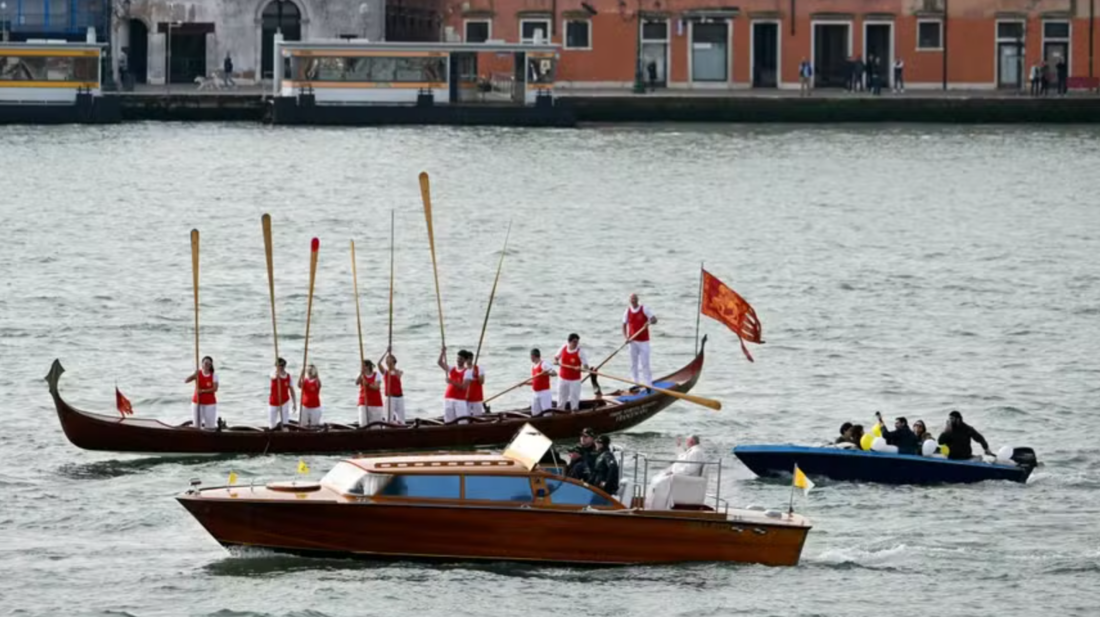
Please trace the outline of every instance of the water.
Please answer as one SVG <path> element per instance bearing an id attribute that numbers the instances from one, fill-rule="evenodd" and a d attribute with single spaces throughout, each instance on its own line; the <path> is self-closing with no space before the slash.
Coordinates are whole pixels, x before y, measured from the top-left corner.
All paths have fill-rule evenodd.
<path id="1" fill-rule="evenodd" d="M 0 128 L 0 358 L 5 421 L 0 437 L 0 611 L 15 615 L 538 615 L 566 610 L 625 615 L 876 615 L 899 610 L 947 615 L 1095 615 L 1100 564 L 1100 454 L 1089 435 L 1099 407 L 1100 221 L 1093 180 L 1100 161 L 1100 132 L 1090 128 L 593 128 L 571 131 L 475 129 L 289 130 L 245 126 L 141 124 L 107 128 Z M 661 319 L 653 341 L 655 371 L 680 367 L 693 352 L 699 262 L 745 296 L 761 315 L 766 341 L 746 363 L 733 336 L 710 321 L 707 365 L 696 393 L 723 400 L 721 413 L 680 403 L 615 441 L 653 454 L 672 454 L 676 435 L 699 433 L 712 454 L 727 457 L 722 489 L 738 503 L 785 507 L 787 485 L 758 481 L 728 453 L 735 443 L 822 442 L 846 419 L 870 424 L 875 409 L 938 425 L 957 407 L 994 445 L 1031 445 L 1044 463 L 1029 483 L 923 488 L 825 483 L 795 505 L 816 524 L 797 568 L 719 565 L 587 570 L 506 565 L 389 565 L 224 552 L 171 498 L 194 477 L 218 483 L 233 469 L 246 482 L 293 476 L 296 457 L 159 459 L 79 451 L 64 439 L 42 378 L 55 356 L 67 367 L 61 390 L 77 407 L 110 412 L 115 380 L 141 416 L 186 420 L 190 390 L 181 382 L 194 362 L 189 229 L 202 230 L 201 347 L 219 361 L 221 413 L 234 422 L 264 423 L 267 368 L 273 352 L 259 215 L 273 214 L 280 353 L 301 369 L 310 236 L 322 241 L 309 351 L 324 380 L 327 419 L 351 420 L 357 347 L 347 240 L 356 240 L 367 353 L 377 358 L 385 346 L 389 216 L 395 210 L 398 242 L 394 343 L 407 377 L 410 415 L 438 413 L 443 377 L 433 364 L 440 344 L 430 260 L 415 174 L 431 171 L 448 347 L 474 348 L 508 219 L 515 225 L 483 353 L 491 393 L 526 376 L 528 347 L 553 349 L 575 330 L 597 359 L 615 347 L 626 296 L 636 291 Z M 315 478 L 336 458 L 306 457 Z M 625 353 L 607 368 L 627 374 Z"/>

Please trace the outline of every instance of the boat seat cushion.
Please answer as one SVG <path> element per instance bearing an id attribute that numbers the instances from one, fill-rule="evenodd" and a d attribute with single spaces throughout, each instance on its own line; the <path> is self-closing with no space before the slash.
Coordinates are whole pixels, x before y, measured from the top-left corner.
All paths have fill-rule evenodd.
<path id="1" fill-rule="evenodd" d="M 693 476 L 678 474 L 672 476 L 670 500 L 673 505 L 698 505 L 704 503 L 706 496 L 707 480 L 706 476 Z"/>
<path id="2" fill-rule="evenodd" d="M 621 402 L 629 402 L 651 395 L 644 392 L 638 392 L 636 393 L 629 394 L 622 396 L 618 396 L 615 398 Z M 666 389 L 670 389 L 678 385 L 674 382 L 665 380 L 665 381 L 654 382 L 655 386 Z"/>

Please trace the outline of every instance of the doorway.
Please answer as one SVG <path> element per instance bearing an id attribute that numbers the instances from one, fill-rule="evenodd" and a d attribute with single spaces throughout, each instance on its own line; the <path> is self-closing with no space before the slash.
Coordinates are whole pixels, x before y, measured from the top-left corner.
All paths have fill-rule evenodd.
<path id="1" fill-rule="evenodd" d="M 668 77 L 668 69 L 667 65 L 668 51 L 669 29 L 668 20 L 655 21 L 645 20 L 641 26 L 641 50 L 640 67 L 646 80 L 649 80 L 648 66 L 653 63 L 656 67 L 656 78 L 652 84 L 656 87 L 667 87 Z"/>
<path id="2" fill-rule="evenodd" d="M 301 41 L 302 31 L 301 25 L 302 21 L 300 9 L 292 2 L 288 0 L 272 0 L 264 9 L 262 15 L 261 48 L 261 73 L 263 78 L 268 79 L 273 78 L 274 56 L 274 37 L 277 32 L 281 32 L 285 41 Z"/>
<path id="3" fill-rule="evenodd" d="M 846 87 L 848 79 L 848 59 L 851 53 L 851 24 L 821 23 L 814 23 L 812 32 L 813 44 L 814 87 Z"/>
<path id="4" fill-rule="evenodd" d="M 129 46 L 127 52 L 128 71 L 135 83 L 142 84 L 147 83 L 148 71 L 148 29 L 144 22 L 139 19 L 130 19 L 129 24 Z"/>
<path id="5" fill-rule="evenodd" d="M 882 87 L 887 88 L 891 87 L 893 58 L 892 39 L 893 24 L 869 23 L 865 26 L 864 49 L 864 60 L 867 64 L 867 69 L 869 73 L 877 72 Z"/>
<path id="6" fill-rule="evenodd" d="M 697 21 L 691 23 L 691 81 L 696 82 L 727 82 L 729 73 L 728 69 L 729 49 L 729 32 L 728 23 L 724 20 L 707 22 Z"/>
<path id="7" fill-rule="evenodd" d="M 1022 42 L 1003 42 L 998 44 L 998 69 L 997 84 L 1000 89 L 1020 89 L 1022 85 L 1022 72 L 1023 68 L 1021 52 L 1022 48 Z"/>
<path id="8" fill-rule="evenodd" d="M 1068 42 L 1044 42 L 1043 57 L 1052 72 L 1060 60 L 1067 63 L 1067 75 L 1068 71 L 1069 56 L 1068 53 Z"/>
<path id="9" fill-rule="evenodd" d="M 193 83 L 196 77 L 206 77 L 208 73 L 206 63 L 206 44 L 207 34 L 214 32 L 214 23 L 185 22 L 180 24 L 162 22 L 157 25 L 158 32 L 166 35 L 166 74 L 169 83 Z"/>
<path id="10" fill-rule="evenodd" d="M 779 80 L 778 76 L 779 58 L 779 24 L 772 22 L 754 22 L 752 26 L 752 87 L 757 88 L 777 88 Z"/>

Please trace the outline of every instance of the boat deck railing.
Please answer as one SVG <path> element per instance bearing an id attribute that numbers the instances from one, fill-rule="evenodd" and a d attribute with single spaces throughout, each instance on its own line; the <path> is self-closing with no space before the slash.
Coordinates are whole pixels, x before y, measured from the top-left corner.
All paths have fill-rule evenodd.
<path id="1" fill-rule="evenodd" d="M 632 480 L 633 490 L 631 506 L 635 506 L 639 499 L 644 503 L 645 495 L 650 479 L 650 464 L 665 466 L 670 466 L 674 464 L 697 465 L 703 467 L 700 476 L 706 478 L 707 484 L 711 484 L 711 478 L 707 470 L 713 467 L 716 471 L 714 478 L 714 492 L 705 494 L 704 505 L 707 501 L 713 503 L 714 510 L 728 513 L 729 507 L 728 501 L 721 497 L 721 476 L 723 463 L 721 458 L 711 461 L 685 461 L 677 459 L 656 458 L 642 452 L 635 452 L 630 455 L 633 468 Z M 625 468 L 626 451 L 620 451 L 620 468 L 622 477 L 626 477 Z M 639 484 L 639 472 L 642 476 Z"/>

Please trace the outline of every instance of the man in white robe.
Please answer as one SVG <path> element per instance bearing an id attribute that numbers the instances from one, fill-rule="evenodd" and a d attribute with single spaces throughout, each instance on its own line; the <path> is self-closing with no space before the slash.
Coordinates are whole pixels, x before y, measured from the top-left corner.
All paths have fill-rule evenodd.
<path id="1" fill-rule="evenodd" d="M 645 508 L 654 510 L 671 509 L 673 505 L 673 485 L 680 479 L 692 478 L 691 483 L 698 485 L 699 481 L 694 478 L 702 478 L 702 493 L 699 497 L 699 504 L 705 496 L 705 488 L 706 476 L 704 463 L 708 460 L 697 435 L 691 435 L 686 442 L 686 448 L 677 456 L 677 462 L 653 478 L 647 492 Z"/>

